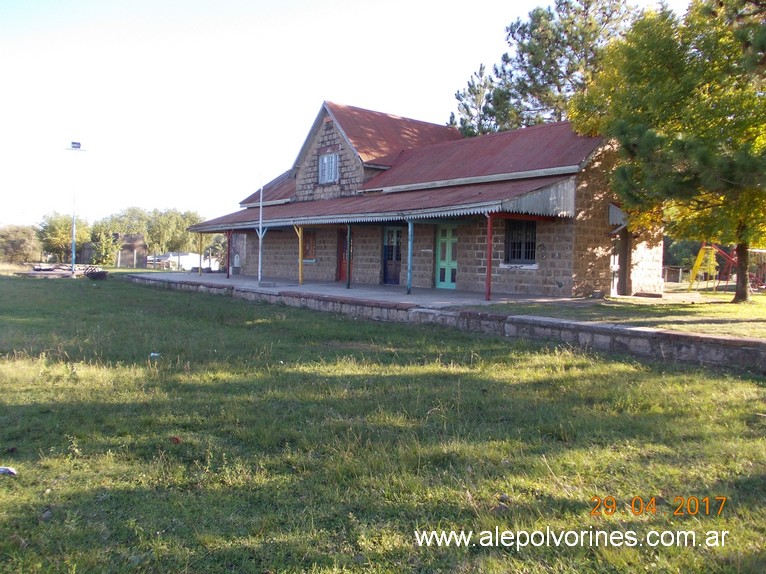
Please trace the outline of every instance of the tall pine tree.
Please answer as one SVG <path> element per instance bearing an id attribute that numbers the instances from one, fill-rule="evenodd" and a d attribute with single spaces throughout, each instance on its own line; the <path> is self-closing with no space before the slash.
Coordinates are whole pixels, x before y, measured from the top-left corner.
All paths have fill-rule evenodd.
<path id="1" fill-rule="evenodd" d="M 624 0 L 556 0 L 553 9 L 539 7 L 529 12 L 527 20 L 519 19 L 507 27 L 506 32 L 510 51 L 503 55 L 500 64 L 494 67 L 494 79 L 484 76 L 483 65 L 469 82 L 468 89 L 455 94 L 459 104 L 460 125 L 468 136 L 490 131 L 511 129 L 536 123 L 566 119 L 568 102 L 572 95 L 582 90 L 600 66 L 601 53 L 608 42 L 623 33 L 634 15 Z M 478 104 L 473 97 L 479 89 L 492 91 L 489 95 L 482 92 L 483 100 Z"/>

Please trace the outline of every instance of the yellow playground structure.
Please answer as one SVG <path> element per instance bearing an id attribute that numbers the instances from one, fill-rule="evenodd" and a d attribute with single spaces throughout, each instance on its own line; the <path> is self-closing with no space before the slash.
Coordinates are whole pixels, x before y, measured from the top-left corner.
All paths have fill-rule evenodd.
<path id="1" fill-rule="evenodd" d="M 703 242 L 702 246 L 699 251 L 690 275 L 688 292 L 694 288 L 695 282 L 698 286 L 700 282 L 698 278 L 701 272 L 705 274 L 708 284 L 712 278 L 714 292 L 718 289 L 724 280 L 728 286 L 732 274 L 737 268 L 738 261 L 735 253 L 729 253 L 717 245 Z M 766 250 L 750 250 L 755 257 L 759 272 L 749 272 L 751 290 L 764 288 L 764 278 L 766 274 Z M 724 262 L 723 270 L 719 272 L 716 255 L 720 256 Z"/>

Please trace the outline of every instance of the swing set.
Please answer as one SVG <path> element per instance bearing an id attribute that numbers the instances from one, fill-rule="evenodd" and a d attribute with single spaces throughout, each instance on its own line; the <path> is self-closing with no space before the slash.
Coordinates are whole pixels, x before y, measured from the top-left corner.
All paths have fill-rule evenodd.
<path id="1" fill-rule="evenodd" d="M 703 242 L 702 246 L 699 251 L 690 275 L 688 292 L 694 288 L 695 283 L 699 285 L 698 276 L 701 270 L 706 273 L 707 281 L 710 282 L 710 269 L 715 270 L 717 267 L 715 256 L 719 254 L 724 261 L 724 268 L 714 279 L 713 292 L 717 290 L 725 279 L 725 287 L 728 288 L 732 273 L 737 268 L 738 262 L 736 254 L 730 254 L 717 245 Z M 751 292 L 764 287 L 764 281 L 754 273 L 749 272 L 750 286 Z"/>

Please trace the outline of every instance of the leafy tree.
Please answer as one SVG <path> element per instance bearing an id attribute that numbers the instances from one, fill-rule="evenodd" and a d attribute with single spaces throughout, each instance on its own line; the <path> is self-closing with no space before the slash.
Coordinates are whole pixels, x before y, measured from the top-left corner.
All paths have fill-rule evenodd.
<path id="1" fill-rule="evenodd" d="M 55 213 L 45 215 L 39 229 L 39 238 L 44 250 L 54 255 L 63 263 L 71 261 L 72 223 L 72 216 Z M 90 230 L 87 221 L 76 217 L 75 222 L 76 226 L 75 239 L 77 245 L 81 245 L 90 240 Z"/>
<path id="2" fill-rule="evenodd" d="M 213 258 L 217 259 L 221 268 L 226 268 L 228 265 L 227 257 L 228 253 L 226 236 L 222 234 L 217 234 L 212 237 L 211 241 L 204 249 L 204 253 L 208 255 L 211 259 Z"/>
<path id="3" fill-rule="evenodd" d="M 196 234 L 187 231 L 188 227 L 202 221 L 202 217 L 195 212 L 181 212 L 176 209 L 161 211 L 155 209 L 149 215 L 145 239 L 150 253 L 159 254 L 170 252 L 177 252 L 192 251 L 196 243 Z"/>
<path id="4" fill-rule="evenodd" d="M 511 50 L 502 56 L 501 63 L 494 68 L 495 79 L 484 78 L 483 65 L 468 83 L 468 89 L 456 94 L 459 104 L 460 125 L 477 133 L 486 133 L 481 129 L 506 130 L 547 121 L 560 121 L 567 118 L 567 104 L 572 95 L 582 90 L 599 68 L 602 51 L 610 40 L 621 35 L 634 15 L 625 0 L 556 0 L 553 8 L 536 8 L 529 13 L 527 20 L 519 19 L 506 28 L 506 39 Z M 483 90 L 492 90 L 489 97 L 484 96 Z"/>
<path id="5" fill-rule="evenodd" d="M 150 217 L 150 213 L 143 209 L 138 207 L 130 207 L 116 214 L 112 215 L 107 218 L 110 227 L 116 232 L 123 234 L 141 234 L 145 236 L 147 233 Z"/>
<path id="6" fill-rule="evenodd" d="M 108 218 L 94 223 L 91 232 L 91 240 L 93 247 L 93 263 L 97 265 L 115 265 L 117 254 L 121 247 L 119 239 L 120 232 L 116 231 L 111 220 Z"/>
<path id="7" fill-rule="evenodd" d="M 491 114 L 491 105 L 494 82 L 493 78 L 485 73 L 485 66 L 481 64 L 478 72 L 475 72 L 469 81 L 466 88 L 456 93 L 455 97 L 458 101 L 458 111 L 460 115 L 459 126 L 455 120 L 455 114 L 451 114 L 449 125 L 458 127 L 462 134 L 467 137 L 496 132 L 498 127 Z"/>
<path id="8" fill-rule="evenodd" d="M 614 174 L 615 189 L 632 216 L 634 225 L 653 220 L 663 222 L 674 237 L 735 244 L 738 263 L 735 302 L 749 301 L 748 248 L 763 243 L 766 236 L 766 103 L 758 75 L 749 64 L 736 30 L 724 13 L 711 17 L 714 0 L 694 0 L 682 23 L 667 9 L 648 13 L 638 20 L 623 40 L 613 43 L 605 53 L 603 67 L 585 93 L 574 98 L 570 114 L 579 132 L 598 133 L 617 139 L 624 159 Z"/>
<path id="9" fill-rule="evenodd" d="M 41 245 L 37 235 L 38 231 L 34 226 L 25 226 L 9 225 L 0 228 L 0 258 L 8 263 L 17 264 L 23 263 L 31 260 L 39 255 L 41 251 Z"/>
<path id="10" fill-rule="evenodd" d="M 180 213 L 180 220 L 178 225 L 174 230 L 171 243 L 171 251 L 188 252 L 196 250 L 197 244 L 197 233 L 187 231 L 189 227 L 203 221 L 203 218 L 196 212 L 187 211 Z"/>
<path id="11" fill-rule="evenodd" d="M 668 266 L 676 266 L 689 269 L 693 266 L 702 244 L 700 241 L 688 240 L 677 240 L 671 237 L 665 236 L 663 244 L 663 265 Z"/>

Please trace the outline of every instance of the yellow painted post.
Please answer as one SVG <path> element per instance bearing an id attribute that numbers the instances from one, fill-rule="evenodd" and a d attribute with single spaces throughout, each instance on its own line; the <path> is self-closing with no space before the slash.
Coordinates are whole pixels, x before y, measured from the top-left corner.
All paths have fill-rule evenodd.
<path id="1" fill-rule="evenodd" d="M 299 285 L 303 285 L 303 227 L 301 226 L 294 225 L 294 229 L 298 237 L 298 265 L 299 275 L 298 279 L 299 281 Z"/>

